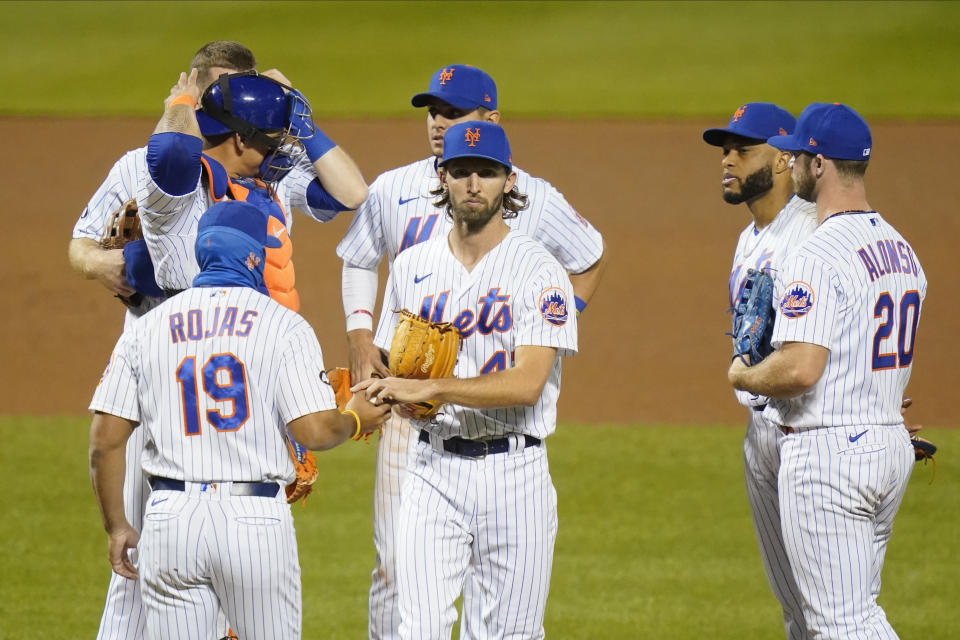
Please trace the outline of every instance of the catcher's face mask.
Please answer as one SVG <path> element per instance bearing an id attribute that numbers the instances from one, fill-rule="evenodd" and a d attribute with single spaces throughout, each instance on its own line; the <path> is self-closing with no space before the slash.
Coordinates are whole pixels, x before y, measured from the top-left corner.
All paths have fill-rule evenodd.
<path id="1" fill-rule="evenodd" d="M 257 176 L 267 182 L 277 182 L 291 170 L 304 152 L 299 140 L 309 137 L 313 132 L 291 131 L 291 114 L 305 116 L 305 121 L 312 122 L 309 104 L 292 87 L 251 71 L 232 74 L 222 74 L 204 93 L 201 99 L 202 110 L 197 114 L 202 133 L 207 136 L 233 131 L 239 134 L 244 140 L 260 149 L 265 155 Z"/>

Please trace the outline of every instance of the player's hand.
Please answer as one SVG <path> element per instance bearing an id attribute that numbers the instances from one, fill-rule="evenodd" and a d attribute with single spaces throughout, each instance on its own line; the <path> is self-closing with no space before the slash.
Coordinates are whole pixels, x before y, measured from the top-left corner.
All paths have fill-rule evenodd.
<path id="1" fill-rule="evenodd" d="M 177 83 L 171 88 L 169 96 L 164 101 L 164 109 L 167 109 L 171 100 L 183 94 L 190 94 L 199 104 L 202 93 L 196 82 L 198 73 L 197 68 L 192 68 L 189 73 L 181 72 Z"/>
<path id="2" fill-rule="evenodd" d="M 92 255 L 96 258 L 89 263 L 87 273 L 95 278 L 112 293 L 126 297 L 132 296 L 135 292 L 126 279 L 126 266 L 122 249 L 98 249 Z"/>
<path id="3" fill-rule="evenodd" d="M 126 522 L 121 528 L 116 531 L 108 533 L 108 559 L 114 572 L 123 577 L 135 580 L 138 576 L 137 570 L 129 558 L 128 550 L 136 549 L 139 539 L 139 533 Z"/>
<path id="4" fill-rule="evenodd" d="M 286 85 L 292 87 L 293 85 L 287 77 L 281 72 L 277 68 L 272 68 L 265 71 L 260 74 L 261 75 Z"/>
<path id="5" fill-rule="evenodd" d="M 361 425 L 360 436 L 375 432 L 389 418 L 391 411 L 390 405 L 386 404 L 374 404 L 369 401 L 366 394 L 354 394 L 347 403 L 345 409 L 354 411 L 360 419 Z"/>
<path id="6" fill-rule="evenodd" d="M 375 378 L 362 381 L 350 389 L 355 393 L 364 392 L 373 404 L 391 403 L 389 404 L 424 402 L 433 399 L 437 394 L 432 388 L 435 381 L 431 380 L 420 380 L 391 377 L 381 379 Z"/>
<path id="7" fill-rule="evenodd" d="M 346 333 L 349 347 L 349 358 L 351 379 L 357 381 L 366 380 L 373 377 L 386 378 L 389 374 L 388 369 L 384 363 L 381 350 L 373 342 L 373 333 L 368 329 L 356 329 Z"/>
<path id="8" fill-rule="evenodd" d="M 919 432 L 923 426 L 919 424 L 911 425 L 907 423 L 906 418 L 904 421 L 904 425 L 909 434 L 912 436 Z M 900 413 L 904 417 L 907 409 L 912 405 L 912 398 L 903 397 Z"/>

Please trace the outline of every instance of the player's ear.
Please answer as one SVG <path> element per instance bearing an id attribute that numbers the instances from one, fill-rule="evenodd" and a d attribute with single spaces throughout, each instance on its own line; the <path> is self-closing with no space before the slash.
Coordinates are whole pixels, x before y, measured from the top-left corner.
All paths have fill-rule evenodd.
<path id="1" fill-rule="evenodd" d="M 793 156 L 791 152 L 782 151 L 778 151 L 777 156 L 774 162 L 774 171 L 778 174 L 791 171 L 792 167 L 791 162 Z"/>
<path id="2" fill-rule="evenodd" d="M 499 124 L 501 119 L 501 113 L 497 110 L 490 110 L 485 115 L 486 120 L 494 123 Z"/>
<path id="3" fill-rule="evenodd" d="M 509 174 L 505 183 L 503 193 L 508 193 L 512 190 L 516 183 L 517 179 L 517 174 L 515 170 Z"/>

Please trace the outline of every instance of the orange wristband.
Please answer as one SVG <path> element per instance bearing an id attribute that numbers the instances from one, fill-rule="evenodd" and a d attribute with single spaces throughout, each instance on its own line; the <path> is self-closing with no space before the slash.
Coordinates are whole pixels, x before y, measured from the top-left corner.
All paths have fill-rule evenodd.
<path id="1" fill-rule="evenodd" d="M 195 98 L 190 94 L 184 93 L 171 100 L 167 107 L 171 107 L 177 105 L 186 105 L 195 108 L 197 103 Z"/>

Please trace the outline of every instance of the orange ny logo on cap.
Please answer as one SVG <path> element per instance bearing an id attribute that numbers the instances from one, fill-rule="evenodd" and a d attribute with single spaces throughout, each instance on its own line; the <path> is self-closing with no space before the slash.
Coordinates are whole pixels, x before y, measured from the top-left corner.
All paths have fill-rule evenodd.
<path id="1" fill-rule="evenodd" d="M 736 122 L 744 115 L 745 111 L 747 105 L 743 105 L 735 111 L 732 121 Z"/>
<path id="2" fill-rule="evenodd" d="M 809 139 L 808 145 L 811 146 L 815 147 L 819 145 L 818 144 L 816 140 L 811 137 Z"/>
<path id="3" fill-rule="evenodd" d="M 445 67 L 440 73 L 440 85 L 445 85 L 447 81 L 451 80 L 453 75 L 453 70 L 449 70 Z"/>
<path id="4" fill-rule="evenodd" d="M 472 129 L 467 127 L 465 134 L 465 141 L 469 143 L 468 146 L 471 147 L 475 147 L 480 138 L 480 129 L 478 128 Z"/>

